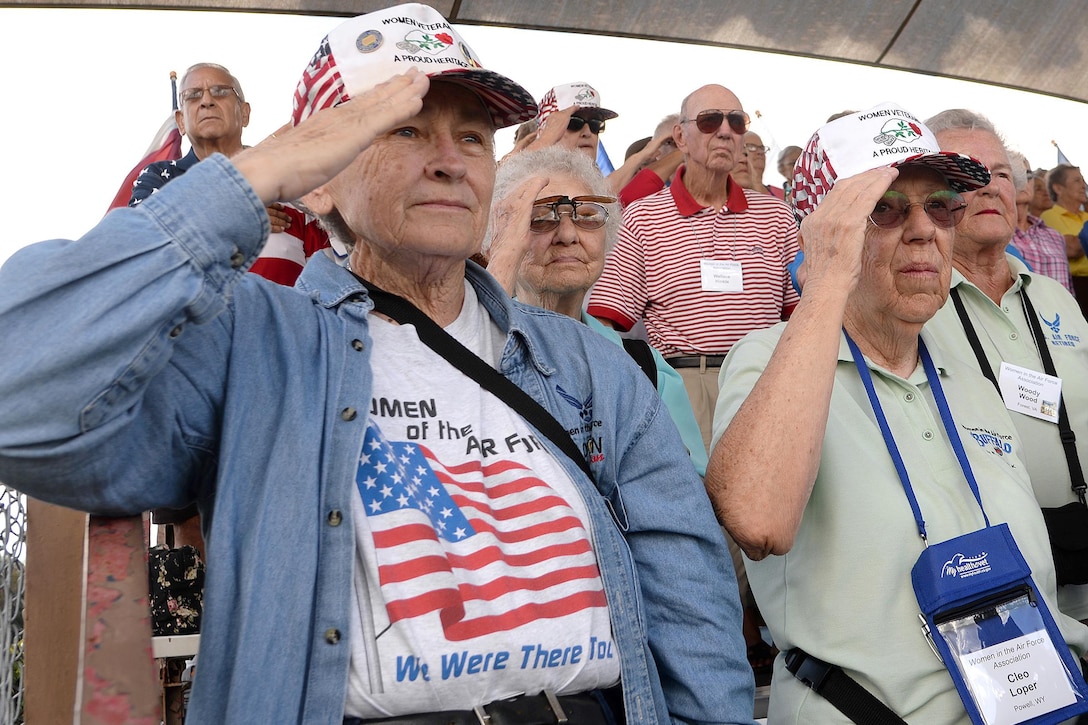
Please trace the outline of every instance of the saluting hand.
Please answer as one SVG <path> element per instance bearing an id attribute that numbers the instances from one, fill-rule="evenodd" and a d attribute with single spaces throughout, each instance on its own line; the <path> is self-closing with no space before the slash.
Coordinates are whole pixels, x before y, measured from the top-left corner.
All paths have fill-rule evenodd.
<path id="1" fill-rule="evenodd" d="M 379 136 L 396 125 L 418 114 L 422 107 L 422 100 L 429 88 L 429 78 L 417 70 L 410 69 L 340 106 L 319 111 L 297 126 L 285 125 L 259 144 L 240 153 L 231 160 L 266 206 L 274 202 L 295 200 L 330 180 L 346 167 Z"/>

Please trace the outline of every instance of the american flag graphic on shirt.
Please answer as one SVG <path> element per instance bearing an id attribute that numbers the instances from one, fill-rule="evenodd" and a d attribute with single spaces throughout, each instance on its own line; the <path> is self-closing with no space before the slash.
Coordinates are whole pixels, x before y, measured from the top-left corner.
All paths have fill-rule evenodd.
<path id="1" fill-rule="evenodd" d="M 356 479 L 374 541 L 381 587 L 390 623 L 437 612 L 448 641 L 459 641 L 513 629 L 532 620 L 560 617 L 589 608 L 606 606 L 599 570 L 585 528 L 564 499 L 526 467 L 509 459 L 444 466 L 427 448 L 412 442 L 387 441 L 372 420 L 366 432 Z"/>

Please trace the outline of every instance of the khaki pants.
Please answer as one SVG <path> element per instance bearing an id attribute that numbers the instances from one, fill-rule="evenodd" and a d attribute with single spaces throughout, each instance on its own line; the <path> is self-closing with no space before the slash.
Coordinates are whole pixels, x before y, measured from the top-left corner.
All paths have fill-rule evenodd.
<path id="1" fill-rule="evenodd" d="M 714 410 L 718 396 L 718 383 L 719 367 L 704 367 L 676 368 L 684 382 L 691 405 L 703 439 L 704 445 L 709 451 L 712 432 Z"/>

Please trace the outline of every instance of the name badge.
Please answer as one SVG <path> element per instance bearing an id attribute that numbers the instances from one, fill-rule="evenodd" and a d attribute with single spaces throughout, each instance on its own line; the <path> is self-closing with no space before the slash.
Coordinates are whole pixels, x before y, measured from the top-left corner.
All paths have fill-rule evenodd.
<path id="1" fill-rule="evenodd" d="M 1031 571 L 1005 522 L 927 546 L 912 569 L 912 583 L 926 623 L 923 630 L 948 670 L 974 725 L 1057 725 L 1088 709 L 1088 688 L 1054 618 L 1031 578 Z"/>
<path id="2" fill-rule="evenodd" d="M 1000 372 L 999 383 L 1004 403 L 1007 409 L 1054 423 L 1058 423 L 1058 409 L 1061 393 L 1062 382 L 1060 378 L 1002 361 Z"/>
<path id="3" fill-rule="evenodd" d="M 743 292 L 743 274 L 741 262 L 710 259 L 700 259 L 700 267 L 701 285 L 703 291 L 725 292 Z"/>
<path id="4" fill-rule="evenodd" d="M 1076 702 L 1076 696 L 1067 679 L 1064 666 L 1048 633 L 1041 621 L 1033 622 L 1038 617 L 1025 597 L 1018 601 L 1010 602 L 987 613 L 977 612 L 970 627 L 949 638 L 960 645 L 953 652 L 987 725 L 1016 725 L 1039 715 L 1053 712 Z M 1010 630 L 1038 628 L 1020 636 L 1001 641 L 1001 634 L 994 631 L 996 642 L 973 650 L 971 645 L 989 644 L 984 636 L 974 639 L 977 630 L 985 631 L 988 627 L 994 630 Z M 937 627 L 947 637 L 957 623 L 951 622 Z M 1017 613 L 1023 608 L 1025 617 Z"/>

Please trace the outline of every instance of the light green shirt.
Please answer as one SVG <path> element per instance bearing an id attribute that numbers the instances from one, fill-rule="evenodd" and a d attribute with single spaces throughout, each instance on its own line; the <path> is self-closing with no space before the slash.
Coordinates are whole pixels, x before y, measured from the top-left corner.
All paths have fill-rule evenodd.
<path id="1" fill-rule="evenodd" d="M 1077 438 L 1081 468 L 1088 480 L 1088 389 L 1088 326 L 1076 301 L 1062 285 L 1045 276 L 1029 272 L 1024 263 L 1006 254 L 1015 279 L 1013 286 L 1004 294 L 1000 307 L 958 271 L 953 270 L 952 287 L 958 290 L 995 377 L 999 378 L 1002 361 L 1040 372 L 1043 366 L 1025 315 L 1019 292 L 1025 289 L 1037 314 L 1059 377 L 1071 427 Z M 1067 461 L 1056 424 L 1016 412 L 1009 412 L 1023 445 L 1021 457 L 1027 467 L 1039 506 L 1056 507 L 1077 500 L 1072 491 Z M 978 370 L 979 364 L 971 348 L 953 303 L 950 299 L 925 327 L 947 354 L 954 355 Z M 1058 590 L 1059 605 L 1063 612 L 1079 620 L 1088 620 L 1088 586 L 1065 585 Z M 990 383 L 986 394 L 999 399 L 997 392 Z"/>
<path id="2" fill-rule="evenodd" d="M 910 572 L 923 548 L 909 503 L 875 419 L 871 405 L 843 337 L 818 474 L 791 552 L 746 564 L 751 587 L 780 651 L 796 647 L 845 669 L 847 673 L 907 721 L 914 723 L 969 723 L 950 676 L 922 636 Z M 1088 645 L 1088 627 L 1059 614 L 1055 606 L 1055 577 L 1042 518 L 1020 455 L 1021 444 L 1009 416 L 989 383 L 973 368 L 945 354 L 923 333 L 941 376 L 941 382 L 991 522 L 1007 522 L 1033 572 L 1034 579 L 1067 639 L 1079 653 Z M 870 363 L 874 386 L 905 464 L 932 542 L 942 541 L 983 527 L 983 518 L 946 435 L 921 363 L 907 381 Z M 748 335 L 732 349 L 720 373 L 721 390 L 715 416 L 715 434 L 723 431 L 763 372 L 786 323 Z M 841 713 L 785 670 L 781 655 L 776 661 L 767 722 L 801 725 L 849 722 Z M 802 451 L 780 450 L 773 455 L 803 455 Z"/>

